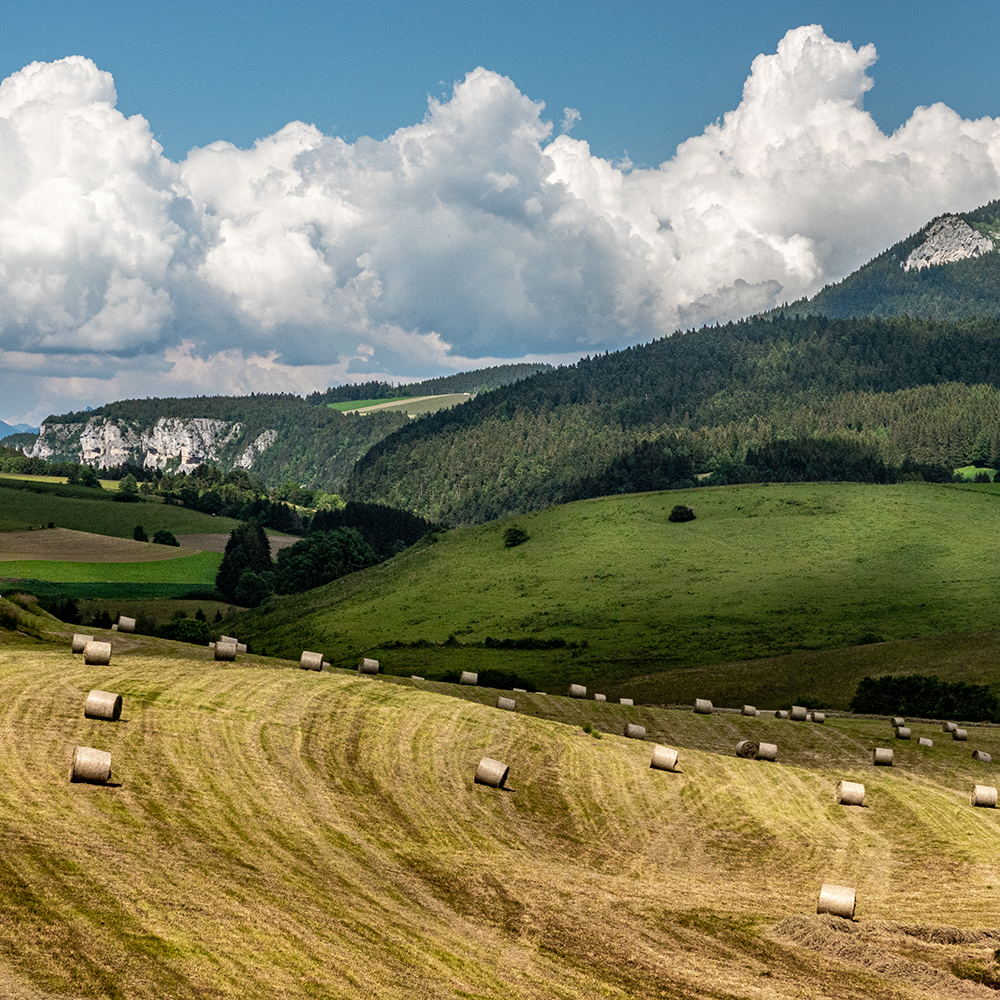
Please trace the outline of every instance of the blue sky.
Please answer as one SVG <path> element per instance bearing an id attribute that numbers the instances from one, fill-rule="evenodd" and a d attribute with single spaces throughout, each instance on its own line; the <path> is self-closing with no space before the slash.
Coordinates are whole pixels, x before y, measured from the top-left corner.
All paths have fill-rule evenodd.
<path id="1" fill-rule="evenodd" d="M 1000 93 L 994 43 L 1000 32 L 1000 9 L 976 3 L 814 2 L 420 3 L 19 3 L 0 12 L 0 327 L 0 419 L 14 423 L 124 397 L 275 390 L 305 392 L 347 379 L 410 380 L 514 359 L 562 361 L 746 314 L 817 291 L 942 212 L 968 210 L 1000 194 Z"/>
<path id="2" fill-rule="evenodd" d="M 1000 7 L 985 3 L 882 0 L 863 2 L 623 0 L 619 2 L 364 2 L 147 2 L 47 0 L 44 4 L 10 1 L 0 16 L 0 77 L 31 62 L 84 54 L 115 77 L 121 111 L 146 117 L 169 158 L 179 161 L 190 149 L 222 138 L 244 148 L 296 118 L 351 141 L 364 134 L 378 139 L 423 117 L 428 95 L 439 97 L 477 65 L 510 77 L 520 90 L 559 116 L 566 105 L 582 113 L 578 131 L 599 157 L 655 165 L 672 156 L 677 145 L 737 104 L 752 58 L 772 49 L 789 28 L 820 22 L 830 37 L 878 47 L 877 84 L 865 105 L 884 132 L 898 128 L 918 105 L 942 101 L 966 118 L 998 114 Z"/>

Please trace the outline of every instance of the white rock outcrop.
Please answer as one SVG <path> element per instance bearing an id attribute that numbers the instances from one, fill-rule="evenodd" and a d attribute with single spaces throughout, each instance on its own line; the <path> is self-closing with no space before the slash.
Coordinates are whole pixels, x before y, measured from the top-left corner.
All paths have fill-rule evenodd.
<path id="1" fill-rule="evenodd" d="M 973 229 L 963 220 L 955 216 L 944 216 L 931 224 L 926 233 L 924 242 L 912 251 L 901 265 L 905 271 L 918 270 L 928 267 L 981 256 L 993 250 L 994 242 Z"/>
<path id="2" fill-rule="evenodd" d="M 249 469 L 258 455 L 275 443 L 277 432 L 271 428 L 261 433 L 244 451 L 240 457 L 234 463 L 234 467 Z"/>
<path id="3" fill-rule="evenodd" d="M 30 457 L 49 458 L 59 455 L 74 454 L 77 461 L 103 469 L 128 462 L 144 468 L 174 469 L 180 472 L 190 472 L 204 461 L 218 462 L 226 446 L 238 438 L 243 430 L 241 423 L 207 418 L 160 418 L 152 427 L 138 428 L 94 416 L 84 424 L 43 423 L 37 440 L 26 452 Z M 276 441 L 277 433 L 268 429 L 249 444 L 234 466 L 249 468 L 256 456 Z"/>

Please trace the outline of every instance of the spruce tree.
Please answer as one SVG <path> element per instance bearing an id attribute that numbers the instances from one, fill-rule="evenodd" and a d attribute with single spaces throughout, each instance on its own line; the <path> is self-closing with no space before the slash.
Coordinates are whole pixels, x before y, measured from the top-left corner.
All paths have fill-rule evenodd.
<path id="1" fill-rule="evenodd" d="M 261 523 L 251 520 L 236 527 L 230 535 L 216 579 L 216 589 L 229 601 L 233 601 L 240 577 L 246 570 L 259 574 L 273 571 L 268 540 Z"/>

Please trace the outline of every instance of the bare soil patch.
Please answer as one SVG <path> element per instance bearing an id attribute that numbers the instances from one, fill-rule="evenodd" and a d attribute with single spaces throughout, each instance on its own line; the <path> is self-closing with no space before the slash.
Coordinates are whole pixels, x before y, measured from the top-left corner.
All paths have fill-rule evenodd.
<path id="1" fill-rule="evenodd" d="M 15 560 L 32 560 L 107 563 L 161 561 L 195 554 L 199 548 L 189 547 L 182 542 L 181 547 L 168 546 L 62 528 L 53 528 L 30 531 L 0 533 L 0 561 Z M 185 536 L 196 539 L 202 536 Z"/>
<path id="2" fill-rule="evenodd" d="M 186 546 L 203 551 L 223 553 L 230 536 L 228 533 L 214 533 L 212 534 L 192 534 L 175 536 L 182 546 Z M 299 538 L 291 536 L 280 536 L 268 535 L 271 556 L 274 560 L 280 550 L 294 544 Z"/>

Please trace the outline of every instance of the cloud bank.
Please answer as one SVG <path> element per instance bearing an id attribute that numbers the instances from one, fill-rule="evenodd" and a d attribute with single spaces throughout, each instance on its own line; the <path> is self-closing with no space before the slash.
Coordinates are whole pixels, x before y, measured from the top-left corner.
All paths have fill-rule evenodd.
<path id="1" fill-rule="evenodd" d="M 509 79 L 479 67 L 456 84 L 448 101 L 430 100 L 424 119 L 380 141 L 363 138 L 352 144 L 296 121 L 245 150 L 220 141 L 191 151 L 179 165 L 165 158 L 145 118 L 120 114 L 112 78 L 83 56 L 27 66 L 0 83 L 0 369 L 8 422 L 126 396 L 277 390 L 306 391 L 335 381 L 373 376 L 420 377 L 527 356 L 559 359 L 632 344 L 685 327 L 744 315 L 817 291 L 941 212 L 968 210 L 1000 195 L 1000 119 L 965 120 L 942 104 L 919 108 L 893 135 L 884 135 L 863 107 L 876 49 L 837 42 L 815 25 L 789 30 L 773 53 L 755 58 L 738 107 L 678 147 L 675 157 L 652 169 L 593 157 L 572 108 L 557 125 Z"/>

